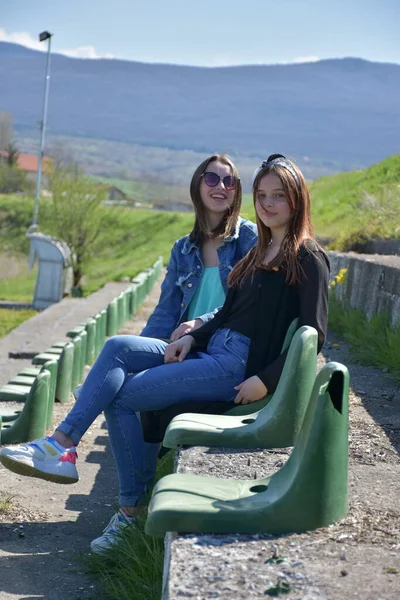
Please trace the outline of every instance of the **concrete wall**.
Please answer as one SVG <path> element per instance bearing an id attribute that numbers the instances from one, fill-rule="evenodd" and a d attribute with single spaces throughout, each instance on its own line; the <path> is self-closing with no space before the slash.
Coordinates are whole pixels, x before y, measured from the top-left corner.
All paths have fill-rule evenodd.
<path id="1" fill-rule="evenodd" d="M 354 248 L 353 249 L 358 252 L 369 254 L 395 255 L 400 256 L 400 239 L 376 239 L 374 240 L 369 240 L 364 244 Z"/>
<path id="2" fill-rule="evenodd" d="M 375 314 L 385 311 L 390 314 L 391 325 L 400 324 L 400 257 L 380 257 L 347 253 L 329 252 L 332 279 L 343 269 L 347 269 L 344 281 L 335 287 L 336 295 L 342 302 L 347 302 L 353 307 L 361 309 L 369 319 Z"/>

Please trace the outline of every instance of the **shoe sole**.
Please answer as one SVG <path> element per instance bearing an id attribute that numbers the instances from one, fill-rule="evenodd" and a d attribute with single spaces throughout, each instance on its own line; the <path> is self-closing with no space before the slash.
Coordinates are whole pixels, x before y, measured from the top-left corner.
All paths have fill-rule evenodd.
<path id="1" fill-rule="evenodd" d="M 78 482 L 80 478 L 67 477 L 41 471 L 32 466 L 16 461 L 12 459 L 6 455 L 0 455 L 0 462 L 9 470 L 17 474 L 32 477 L 39 478 L 48 481 L 61 484 L 72 484 Z"/>

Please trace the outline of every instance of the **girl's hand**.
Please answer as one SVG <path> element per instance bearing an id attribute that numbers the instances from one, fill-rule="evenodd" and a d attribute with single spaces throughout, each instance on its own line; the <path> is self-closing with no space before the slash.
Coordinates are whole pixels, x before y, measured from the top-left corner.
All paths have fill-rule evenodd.
<path id="1" fill-rule="evenodd" d="M 194 341 L 193 336 L 187 335 L 168 345 L 165 350 L 164 359 L 164 363 L 182 362 L 190 351 Z"/>
<path id="2" fill-rule="evenodd" d="M 258 376 L 252 376 L 234 388 L 236 390 L 240 390 L 234 400 L 235 404 L 242 404 L 244 405 L 258 400 L 264 397 L 268 392 L 267 388 Z"/>
<path id="3" fill-rule="evenodd" d="M 183 336 L 186 335 L 202 326 L 205 323 L 200 319 L 191 320 L 186 322 L 181 323 L 172 333 L 170 338 L 173 342 L 177 340 Z"/>

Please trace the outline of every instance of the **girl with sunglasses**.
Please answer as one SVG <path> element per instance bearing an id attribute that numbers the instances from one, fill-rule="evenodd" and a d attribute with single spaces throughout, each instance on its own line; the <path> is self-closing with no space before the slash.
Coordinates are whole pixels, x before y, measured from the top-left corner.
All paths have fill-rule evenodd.
<path id="1" fill-rule="evenodd" d="M 192 231 L 187 235 L 176 241 L 172 249 L 166 275 L 161 287 L 161 294 L 157 305 L 140 336 L 174 341 L 212 319 L 217 308 L 223 305 L 228 288 L 227 280 L 232 268 L 254 246 L 257 236 L 257 225 L 239 216 L 242 197 L 242 188 L 237 169 L 230 158 L 223 154 L 214 154 L 203 161 L 194 172 L 190 185 L 190 195 L 194 207 L 195 219 Z M 154 480 L 160 443 L 145 443 L 143 455 L 143 474 L 147 487 L 151 487 Z M 148 430 L 155 430 L 159 421 L 150 413 L 144 413 L 142 417 L 143 425 Z M 79 397 L 82 387 L 74 391 L 75 398 Z M 149 435 L 147 439 L 158 439 L 158 435 Z"/>
<path id="2" fill-rule="evenodd" d="M 160 340 L 133 336 L 118 336 L 108 340 L 87 378 L 75 406 L 52 437 L 21 446 L 4 448 L 0 455 L 1 463 L 15 472 L 59 482 L 72 483 L 78 480 L 75 447 L 96 416 L 105 410 L 110 438 L 119 473 L 121 509 L 113 516 L 103 535 L 92 542 L 92 551 L 103 551 L 118 539 L 115 532 L 131 523 L 139 509 L 138 504 L 145 488 L 142 471 L 143 438 L 137 410 L 165 410 L 172 406 L 180 408 L 190 401 L 205 402 L 210 409 L 215 402 L 223 403 L 228 410 L 234 403 L 250 403 L 273 391 L 278 383 L 286 355 L 279 353 L 288 327 L 294 318 L 299 318 L 299 326 L 308 325 L 316 328 L 321 349 L 326 334 L 329 264 L 326 254 L 314 239 L 311 222 L 309 193 L 303 177 L 297 166 L 280 155 L 271 155 L 254 174 L 253 191 L 258 231 L 257 244 L 233 269 L 228 278 L 229 291 L 223 307 L 214 318 L 196 330 L 169 344 Z"/>
<path id="3" fill-rule="evenodd" d="M 190 194 L 195 213 L 195 221 L 192 231 L 175 243 L 172 249 L 165 279 L 161 287 L 160 299 L 141 334 L 142 336 L 175 340 L 202 325 L 213 317 L 213 310 L 223 305 L 228 288 L 227 283 L 229 274 L 233 267 L 255 244 L 257 235 L 257 228 L 255 224 L 239 217 L 242 195 L 241 184 L 236 167 L 228 156 L 215 154 L 203 161 L 194 172 L 190 186 Z"/>

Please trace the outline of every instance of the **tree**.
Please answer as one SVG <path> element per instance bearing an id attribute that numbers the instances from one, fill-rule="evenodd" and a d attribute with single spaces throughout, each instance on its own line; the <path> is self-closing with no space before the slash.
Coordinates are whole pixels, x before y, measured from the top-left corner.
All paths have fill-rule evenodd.
<path id="1" fill-rule="evenodd" d="M 6 148 L 7 156 L 6 160 L 7 164 L 11 167 L 17 167 L 19 153 L 16 145 L 15 142 L 11 141 L 7 146 Z"/>
<path id="2" fill-rule="evenodd" d="M 43 219 L 50 233 L 62 240 L 68 245 L 72 256 L 73 280 L 73 286 L 78 287 L 96 249 L 97 238 L 100 231 L 102 211 L 101 204 L 106 198 L 105 187 L 94 184 L 73 166 L 62 169 L 54 169 L 49 176 L 49 190 L 52 195 L 51 201 L 44 205 L 42 211 Z"/>
<path id="3" fill-rule="evenodd" d="M 8 111 L 2 110 L 0 113 L 0 151 L 4 151 L 7 150 L 7 146 L 12 143 L 13 135 L 13 128 L 12 115 Z"/>

